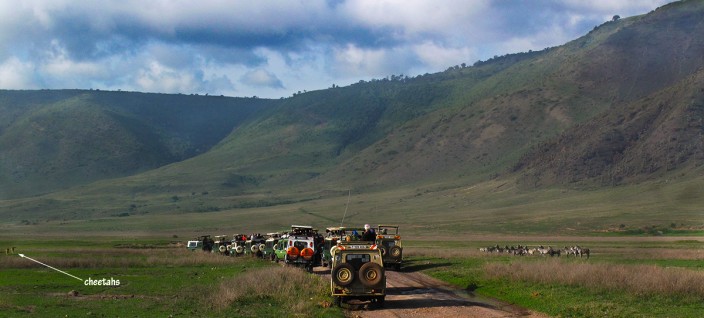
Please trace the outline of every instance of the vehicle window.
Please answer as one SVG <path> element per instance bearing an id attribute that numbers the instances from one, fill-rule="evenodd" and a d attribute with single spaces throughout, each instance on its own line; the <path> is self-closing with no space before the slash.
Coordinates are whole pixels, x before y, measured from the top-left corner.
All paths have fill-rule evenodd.
<path id="1" fill-rule="evenodd" d="M 298 241 L 294 242 L 294 248 L 295 246 L 298 250 L 302 250 L 307 247 L 308 247 L 308 242 L 302 241 Z"/>
<path id="2" fill-rule="evenodd" d="M 383 241 L 383 246 L 387 248 L 387 250 L 394 246 L 395 246 L 395 241 Z"/>
<path id="3" fill-rule="evenodd" d="M 345 262 L 350 264 L 357 270 L 365 263 L 370 262 L 371 259 L 369 254 L 348 254 L 346 255 L 345 256 Z"/>

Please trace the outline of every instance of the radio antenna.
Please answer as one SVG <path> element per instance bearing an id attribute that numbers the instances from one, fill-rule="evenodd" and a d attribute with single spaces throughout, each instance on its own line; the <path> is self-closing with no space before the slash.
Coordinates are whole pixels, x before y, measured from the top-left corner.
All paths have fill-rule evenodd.
<path id="1" fill-rule="evenodd" d="M 344 221 L 348 208 L 350 201 L 351 193 L 351 189 L 348 189 L 348 198 L 347 202 L 343 216 L 340 226 L 341 228 L 343 225 Z"/>

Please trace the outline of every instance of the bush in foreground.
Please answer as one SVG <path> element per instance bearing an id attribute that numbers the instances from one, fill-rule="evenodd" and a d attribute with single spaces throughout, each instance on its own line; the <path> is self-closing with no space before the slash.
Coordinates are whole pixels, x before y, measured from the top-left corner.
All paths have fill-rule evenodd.
<path id="1" fill-rule="evenodd" d="M 215 300 L 213 304 L 216 310 L 223 311 L 233 309 L 238 315 L 251 316 L 297 316 L 304 317 L 335 316 L 341 313 L 331 306 L 329 286 L 321 277 L 309 274 L 299 268 L 285 267 L 267 267 L 224 280 L 211 298 Z"/>

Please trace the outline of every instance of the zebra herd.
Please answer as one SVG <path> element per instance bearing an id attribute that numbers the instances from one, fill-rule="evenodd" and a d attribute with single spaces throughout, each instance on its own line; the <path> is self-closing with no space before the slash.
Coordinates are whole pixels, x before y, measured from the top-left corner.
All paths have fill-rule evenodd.
<path id="1" fill-rule="evenodd" d="M 494 253 L 503 253 L 521 256 L 530 255 L 540 255 L 558 256 L 558 257 L 564 254 L 568 256 L 572 255 L 576 257 L 579 256 L 580 258 L 586 256 L 587 260 L 590 256 L 590 249 L 581 247 L 579 245 L 571 246 L 566 246 L 562 249 L 555 249 L 551 246 L 545 247 L 541 245 L 537 247 L 530 247 L 521 245 L 513 246 L 507 246 L 502 247 L 498 245 L 487 247 L 483 247 L 479 249 L 481 252 Z"/>

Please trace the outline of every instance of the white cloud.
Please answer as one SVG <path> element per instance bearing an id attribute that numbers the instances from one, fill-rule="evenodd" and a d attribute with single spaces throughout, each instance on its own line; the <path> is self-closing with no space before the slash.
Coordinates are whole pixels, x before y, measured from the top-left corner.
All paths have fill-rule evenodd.
<path id="1" fill-rule="evenodd" d="M 610 14 L 625 14 L 630 15 L 647 13 L 647 12 L 672 1 L 668 0 L 622 0 L 618 1 L 610 0 L 593 0 L 589 1 L 575 0 L 563 0 L 563 3 L 567 6 L 576 11 L 598 12 Z"/>
<path id="2" fill-rule="evenodd" d="M 272 88 L 284 88 L 284 87 L 280 80 L 274 74 L 270 72 L 260 68 L 249 71 L 241 77 L 241 81 L 247 85 L 252 86 L 260 86 Z"/>
<path id="3" fill-rule="evenodd" d="M 393 27 L 398 29 L 400 33 L 393 36 L 400 37 L 408 37 L 427 33 L 442 34 L 458 32 L 472 32 L 474 19 L 481 18 L 482 13 L 486 11 L 489 1 L 485 0 L 468 1 L 464 0 L 431 1 L 407 0 L 356 0 L 345 2 L 344 9 L 348 14 L 362 23 L 377 27 Z"/>
<path id="4" fill-rule="evenodd" d="M 31 89 L 40 87 L 33 81 L 32 74 L 34 74 L 34 65 L 29 62 L 24 62 L 14 56 L 4 61 L 0 66 L 0 88 L 7 89 Z"/>
<path id="5" fill-rule="evenodd" d="M 71 81 L 71 79 L 86 78 L 103 77 L 107 75 L 105 67 L 95 62 L 75 61 L 68 58 L 65 48 L 56 40 L 53 40 L 51 50 L 45 53 L 45 58 L 41 66 L 42 76 L 46 78 L 58 78 L 65 82 L 66 81 Z"/>
<path id="6" fill-rule="evenodd" d="M 439 72 L 450 66 L 500 55 L 559 45 L 586 33 L 593 27 L 617 14 L 623 17 L 646 13 L 667 2 L 663 0 L 584 1 L 576 0 L 519 1 L 487 0 L 351 0 L 332 2 L 327 0 L 271 1 L 229 0 L 119 0 L 85 1 L 61 0 L 26 0 L 18 2 L 0 0 L 0 88 L 116 88 L 141 91 L 255 95 L 265 97 L 278 97 L 295 91 L 312 90 L 396 74 L 413 76 L 415 72 Z M 231 78 L 243 83 L 236 92 Z"/>
<path id="7" fill-rule="evenodd" d="M 342 74 L 348 74 L 349 76 L 370 75 L 377 75 L 379 71 L 384 69 L 387 59 L 387 50 L 381 49 L 364 49 L 352 44 L 350 44 L 345 47 L 337 48 L 333 49 L 333 62 L 331 66 L 335 73 Z"/>
<path id="8" fill-rule="evenodd" d="M 166 67 L 153 60 L 148 66 L 139 70 L 135 79 L 135 82 L 140 90 L 154 92 L 176 93 L 181 92 L 191 92 L 196 91 L 200 88 L 199 81 L 193 74 Z"/>
<path id="9" fill-rule="evenodd" d="M 449 66 L 459 65 L 462 63 L 471 64 L 479 58 L 475 50 L 470 47 L 450 48 L 438 45 L 431 42 L 426 42 L 414 46 L 413 50 L 418 56 L 425 66 L 426 64 L 429 69 L 440 70 Z"/>

